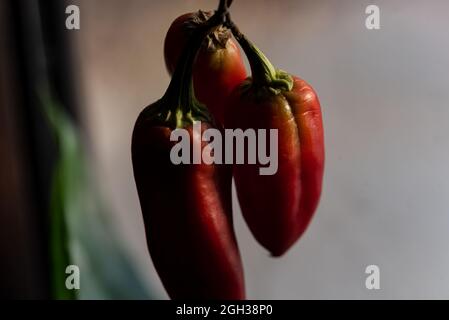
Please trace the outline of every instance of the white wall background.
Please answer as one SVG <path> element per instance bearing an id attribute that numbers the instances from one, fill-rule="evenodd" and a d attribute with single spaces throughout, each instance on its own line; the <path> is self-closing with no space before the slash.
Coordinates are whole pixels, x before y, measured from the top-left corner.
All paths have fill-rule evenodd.
<path id="1" fill-rule="evenodd" d="M 323 194 L 319 209 L 306 235 L 281 259 L 273 259 L 252 239 L 236 204 L 235 209 L 236 230 L 245 266 L 248 299 L 354 298 L 358 299 L 399 298 L 449 298 L 449 58 L 448 20 L 449 5 L 448 1 L 380 0 L 373 2 L 381 8 L 381 31 L 370 31 L 365 28 L 365 7 L 374 1 L 334 0 L 235 1 L 232 7 L 234 19 L 240 27 L 266 54 L 275 65 L 305 79 L 314 86 L 319 95 L 324 113 L 327 159 Z M 166 297 L 147 253 L 139 204 L 133 179 L 130 152 L 131 134 L 135 119 L 142 108 L 162 96 L 169 81 L 165 68 L 162 50 L 165 33 L 173 19 L 184 12 L 215 8 L 218 1 L 78 0 L 81 11 L 81 30 L 76 32 L 77 50 L 85 104 L 84 108 L 97 166 L 97 175 L 106 185 L 105 193 L 118 214 L 113 217 L 148 283 L 162 298 Z M 377 264 L 381 271 L 381 290 L 371 292 L 365 288 L 365 266 Z"/>

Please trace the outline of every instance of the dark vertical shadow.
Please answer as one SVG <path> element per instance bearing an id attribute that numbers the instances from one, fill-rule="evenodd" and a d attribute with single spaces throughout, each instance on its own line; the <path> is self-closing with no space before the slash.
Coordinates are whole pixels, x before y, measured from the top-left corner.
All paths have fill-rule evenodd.
<path id="1" fill-rule="evenodd" d="M 44 117 L 39 94 L 41 89 L 50 89 L 60 103 L 74 119 L 78 119 L 76 92 L 68 31 L 65 27 L 65 1 L 57 0 L 34 1 L 20 0 L 7 0 L 0 3 L 0 163 L 1 185 L 0 204 L 0 289 L 0 295 L 5 298 L 40 299 L 50 298 L 49 206 L 51 179 L 58 154 L 52 133 Z"/>

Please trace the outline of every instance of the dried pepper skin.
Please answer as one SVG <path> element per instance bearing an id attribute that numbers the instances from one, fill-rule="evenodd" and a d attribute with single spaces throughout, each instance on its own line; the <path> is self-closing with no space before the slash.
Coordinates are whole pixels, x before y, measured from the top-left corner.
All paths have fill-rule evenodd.
<path id="1" fill-rule="evenodd" d="M 232 210 L 231 189 L 232 169 L 229 165 L 185 164 L 176 165 L 171 162 L 170 151 L 176 141 L 170 141 L 170 135 L 173 129 L 155 122 L 142 111 L 135 125 L 132 141 L 132 158 L 135 178 L 144 220 L 148 248 L 155 267 L 171 299 L 245 299 L 245 294 L 242 263 L 232 224 Z M 191 144 L 202 137 L 194 134 L 192 125 L 184 127 L 189 131 Z M 204 121 L 201 128 L 202 132 L 213 126 Z M 202 148 L 207 144 L 203 141 Z"/>
<path id="2" fill-rule="evenodd" d="M 244 218 L 257 241 L 275 256 L 283 255 L 304 233 L 317 207 L 321 192 L 324 167 L 324 140 L 321 109 L 317 95 L 311 86 L 298 77 L 290 77 L 293 81 L 291 90 L 272 90 L 271 88 L 248 85 L 252 78 L 232 93 L 228 101 L 228 107 L 225 120 L 226 128 L 257 129 L 278 129 L 278 171 L 273 175 L 259 175 L 259 165 L 242 164 L 234 166 L 233 172 L 239 201 Z"/>
<path id="3" fill-rule="evenodd" d="M 232 39 L 232 35 L 230 31 L 223 27 L 221 27 L 206 38 L 201 48 L 198 53 L 193 70 L 193 75 L 195 94 L 199 101 L 206 105 L 215 118 L 220 124 L 224 124 L 224 110 L 226 107 L 223 102 L 236 86 L 240 84 L 247 76 L 246 70 L 238 44 Z M 171 75 L 174 71 L 183 49 L 186 45 L 190 36 L 197 26 L 208 20 L 212 14 L 211 12 L 198 11 L 193 13 L 188 13 L 181 16 L 174 20 L 167 33 L 164 44 L 164 55 L 167 69 Z"/>

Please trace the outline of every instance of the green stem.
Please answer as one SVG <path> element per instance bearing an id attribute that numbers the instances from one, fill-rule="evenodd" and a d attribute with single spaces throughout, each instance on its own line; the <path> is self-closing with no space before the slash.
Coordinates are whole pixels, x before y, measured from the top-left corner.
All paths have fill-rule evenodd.
<path id="1" fill-rule="evenodd" d="M 220 5 L 214 15 L 201 26 L 195 30 L 192 36 L 183 52 L 175 70 L 168 88 L 162 99 L 163 103 L 168 105 L 168 113 L 167 118 L 174 119 L 175 123 L 172 124 L 176 127 L 182 127 L 186 121 L 190 123 L 198 119 L 211 120 L 206 108 L 196 99 L 194 92 L 192 74 L 193 66 L 197 53 L 206 37 L 224 23 L 228 7 L 227 0 L 220 0 Z"/>
<path id="2" fill-rule="evenodd" d="M 241 33 L 237 26 L 233 23 L 228 12 L 226 24 L 233 34 L 236 39 L 239 43 L 246 55 L 250 64 L 252 76 L 252 85 L 257 88 L 266 87 L 281 90 L 290 91 L 293 86 L 293 80 L 291 76 L 281 70 L 277 70 L 263 53 L 250 41 L 249 41 L 245 35 Z"/>

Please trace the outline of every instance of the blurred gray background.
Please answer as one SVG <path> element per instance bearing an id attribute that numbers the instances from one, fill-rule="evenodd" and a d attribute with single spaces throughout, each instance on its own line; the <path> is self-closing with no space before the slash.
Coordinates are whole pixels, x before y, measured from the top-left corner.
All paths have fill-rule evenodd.
<path id="1" fill-rule="evenodd" d="M 323 0 L 257 1 L 235 0 L 231 8 L 234 20 L 253 42 L 261 48 L 276 66 L 306 79 L 317 91 L 323 108 L 326 144 L 326 170 L 322 199 L 314 220 L 304 237 L 281 259 L 273 259 L 253 240 L 236 204 L 234 208 L 236 230 L 245 267 L 248 299 L 265 299 L 354 298 L 358 299 L 449 298 L 449 38 L 448 1 L 389 0 L 385 1 Z M 167 298 L 147 252 L 142 219 L 132 172 L 130 144 L 134 122 L 141 109 L 162 96 L 169 81 L 163 58 L 163 41 L 169 25 L 180 14 L 200 9 L 214 9 L 219 1 L 77 0 L 81 13 L 81 30 L 76 31 L 76 50 L 84 97 L 84 110 L 97 169 L 97 177 L 106 187 L 105 195 L 118 214 L 112 217 L 147 282 L 160 298 Z M 365 29 L 365 8 L 370 4 L 379 5 L 381 12 L 381 30 L 373 31 Z M 365 267 L 371 264 L 380 266 L 380 290 L 366 290 L 365 285 Z"/>

